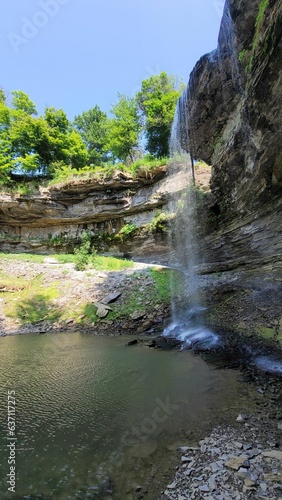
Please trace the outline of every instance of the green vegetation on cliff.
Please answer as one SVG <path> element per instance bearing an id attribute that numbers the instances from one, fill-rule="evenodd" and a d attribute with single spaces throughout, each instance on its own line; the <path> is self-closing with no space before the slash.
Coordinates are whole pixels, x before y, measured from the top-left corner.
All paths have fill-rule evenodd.
<path id="1" fill-rule="evenodd" d="M 244 49 L 240 52 L 239 57 L 239 61 L 244 65 L 246 65 L 245 70 L 247 73 L 251 70 L 253 63 L 256 51 L 259 45 L 260 41 L 261 34 L 266 12 L 269 5 L 269 0 L 261 0 L 260 2 L 258 11 L 255 23 L 255 31 L 252 43 L 250 50 Z"/>
<path id="2" fill-rule="evenodd" d="M 12 92 L 12 98 L 10 102 L 4 92 L 0 90 L 0 184 L 6 188 L 21 183 L 24 190 L 24 183 L 33 179 L 42 181 L 54 179 L 58 180 L 72 175 L 87 174 L 92 175 L 104 170 L 109 174 L 114 172 L 119 163 L 135 172 L 138 168 L 135 161 L 143 161 L 144 152 L 149 153 L 150 161 L 161 158 L 168 154 L 168 141 L 176 103 L 181 91 L 182 87 L 176 83 L 176 79 L 163 72 L 142 82 L 141 91 L 133 98 L 118 93 L 118 99 L 111 109 L 112 116 L 108 117 L 97 105 L 91 109 L 75 117 L 74 122 L 70 122 L 62 109 L 46 107 L 43 115 L 39 117 L 35 105 L 28 95 L 20 90 Z M 145 132 L 147 140 L 146 152 L 143 148 L 143 136 Z M 148 155 L 144 160 L 144 164 L 148 163 Z"/>

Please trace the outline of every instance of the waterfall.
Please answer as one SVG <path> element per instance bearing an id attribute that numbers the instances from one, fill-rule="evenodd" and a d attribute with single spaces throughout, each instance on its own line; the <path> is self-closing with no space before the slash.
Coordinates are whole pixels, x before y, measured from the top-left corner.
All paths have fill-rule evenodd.
<path id="1" fill-rule="evenodd" d="M 197 345 L 206 346 L 211 346 L 218 340 L 216 335 L 204 327 L 202 316 L 203 309 L 200 299 L 198 277 L 195 270 L 199 259 L 199 248 L 197 240 L 197 215 L 196 207 L 197 199 L 195 187 L 193 181 L 193 161 L 189 151 L 189 136 L 187 119 L 188 109 L 187 91 L 178 100 L 175 112 L 174 120 L 171 131 L 170 148 L 170 175 L 174 176 L 179 184 L 177 199 L 172 199 L 169 208 L 170 212 L 173 216 L 170 232 L 170 267 L 177 270 L 177 279 L 173 276 L 171 280 L 171 300 L 172 322 L 164 332 L 164 336 L 175 337 L 183 341 L 185 346 Z M 178 198 L 182 188 L 182 195 Z"/>
<path id="2" fill-rule="evenodd" d="M 228 87 L 232 92 L 241 96 L 243 93 L 243 84 L 241 72 L 239 66 L 237 43 L 237 36 L 233 19 L 232 19 L 230 11 L 230 0 L 226 0 L 221 25 L 217 51 L 219 69 L 222 82 L 223 98 L 227 102 L 230 98 Z M 225 85 L 228 80 L 229 85 Z"/>

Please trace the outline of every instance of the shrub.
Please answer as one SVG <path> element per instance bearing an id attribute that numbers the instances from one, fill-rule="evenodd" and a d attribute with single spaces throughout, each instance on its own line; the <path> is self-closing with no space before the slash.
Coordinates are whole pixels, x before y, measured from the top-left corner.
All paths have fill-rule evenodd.
<path id="1" fill-rule="evenodd" d="M 121 241 L 124 241 L 131 236 L 136 232 L 138 228 L 133 223 L 129 222 L 130 223 L 125 224 L 121 230 L 119 232 L 117 236 L 119 237 Z"/>
<path id="2" fill-rule="evenodd" d="M 76 265 L 75 266 L 76 270 L 82 271 L 86 268 L 89 262 L 89 258 L 91 251 L 91 233 L 87 231 L 83 231 L 81 235 L 81 244 L 79 248 L 75 249 L 74 254 L 75 252 L 75 261 Z"/>
<path id="3" fill-rule="evenodd" d="M 168 214 L 163 212 L 158 212 L 149 224 L 148 223 L 145 227 L 148 232 L 153 234 L 160 233 L 166 233 L 167 231 L 167 224 L 171 218 L 171 215 Z"/>

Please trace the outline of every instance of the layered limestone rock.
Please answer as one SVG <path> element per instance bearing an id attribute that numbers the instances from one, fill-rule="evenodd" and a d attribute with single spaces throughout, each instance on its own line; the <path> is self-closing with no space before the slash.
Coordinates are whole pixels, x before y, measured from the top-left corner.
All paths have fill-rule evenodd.
<path id="1" fill-rule="evenodd" d="M 74 241 L 78 242 L 82 231 L 87 230 L 99 239 L 116 234 L 125 224 L 130 223 L 140 227 L 150 223 L 159 210 L 165 211 L 170 198 L 178 198 L 188 182 L 186 174 L 180 170 L 173 175 L 168 175 L 168 168 L 164 166 L 155 169 L 153 173 L 140 175 L 136 179 L 127 173 L 119 171 L 111 178 L 102 180 L 93 179 L 77 180 L 40 189 L 36 194 L 30 195 L 5 194 L 1 196 L 0 217 L 0 250 L 16 249 L 18 251 L 36 250 L 45 251 L 55 245 L 64 247 Z M 153 237 L 138 242 L 136 254 L 140 256 L 140 248 L 146 256 L 152 246 L 151 253 L 166 251 L 166 246 L 164 242 L 155 242 Z M 125 245 L 120 242 L 114 248 L 115 253 L 125 253 L 131 255 L 136 245 Z"/>
<path id="2" fill-rule="evenodd" d="M 182 98 L 185 102 L 181 128 L 188 130 L 188 141 L 182 145 L 195 156 L 213 165 L 211 184 L 213 197 L 209 205 L 215 217 L 207 219 L 206 240 L 201 242 L 205 260 L 215 264 L 214 269 L 236 267 L 236 263 L 261 264 L 265 262 L 281 260 L 282 253 L 281 236 L 281 226 L 282 148 L 282 125 L 281 114 L 282 90 L 282 0 L 226 0 L 217 49 L 199 60 L 191 74 L 187 90 Z"/>
<path id="3" fill-rule="evenodd" d="M 282 88 L 282 0 L 226 0 L 217 49 L 199 60 L 191 74 L 188 86 L 181 99 L 181 118 L 179 126 L 183 149 L 191 152 L 194 158 L 201 159 L 212 165 L 211 194 L 206 200 L 206 204 L 198 208 L 199 253 L 201 258 L 199 272 L 211 275 L 205 278 L 207 285 L 203 298 L 208 307 L 206 322 L 215 331 L 231 331 L 237 333 L 232 339 L 240 338 L 240 333 L 256 338 L 254 348 L 259 352 L 260 344 L 257 340 L 257 334 L 268 339 L 276 349 L 281 336 L 282 264 L 281 194 L 282 180 L 282 122 L 281 118 Z"/>
<path id="4" fill-rule="evenodd" d="M 214 165 L 211 185 L 219 210 L 234 214 L 250 212 L 279 195 L 282 181 L 282 124 L 281 120 L 282 70 L 282 0 L 255 0 L 251 3 L 246 0 L 227 0 L 225 7 L 218 42 L 217 50 L 202 57 L 192 72 L 187 90 L 188 115 L 184 118 L 188 124 L 189 146 L 194 156 Z"/>

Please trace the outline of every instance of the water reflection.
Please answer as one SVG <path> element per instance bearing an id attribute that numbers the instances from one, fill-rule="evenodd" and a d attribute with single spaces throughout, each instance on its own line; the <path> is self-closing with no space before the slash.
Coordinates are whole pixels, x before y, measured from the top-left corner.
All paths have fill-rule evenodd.
<path id="1" fill-rule="evenodd" d="M 114 499 L 134 498 L 126 495 L 151 474 L 152 463 L 159 465 L 165 472 L 170 466 L 171 458 L 167 451 L 169 446 L 193 430 L 199 432 L 227 409 L 236 413 L 238 404 L 243 412 L 242 401 L 247 404 L 249 393 L 239 397 L 239 387 L 234 372 L 223 373 L 210 369 L 202 360 L 186 352 L 164 352 L 142 347 L 125 347 L 126 338 L 101 338 L 80 334 L 21 335 L 0 340 L 0 359 L 1 363 L 0 384 L 1 479 L 0 498 L 21 498 L 25 495 L 43 494 L 42 498 L 61 500 L 79 498 L 94 498 L 95 492 L 102 497 L 97 489 L 109 475 L 114 483 Z M 16 390 L 17 450 L 17 497 L 7 495 L 6 475 L 8 471 L 7 458 L 7 390 Z M 151 490 L 161 486 L 157 479 Z"/>

